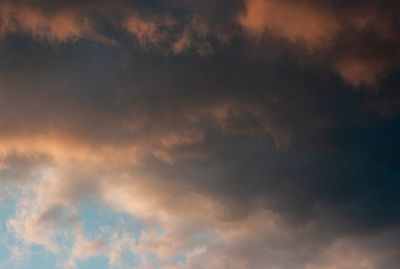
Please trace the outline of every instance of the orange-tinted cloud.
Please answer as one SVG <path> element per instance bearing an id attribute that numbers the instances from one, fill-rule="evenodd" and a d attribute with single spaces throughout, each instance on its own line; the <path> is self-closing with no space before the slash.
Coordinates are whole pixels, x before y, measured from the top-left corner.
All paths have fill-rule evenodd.
<path id="1" fill-rule="evenodd" d="M 3 36 L 9 33 L 20 32 L 29 34 L 38 39 L 42 39 L 54 42 L 64 42 L 70 40 L 77 40 L 83 37 L 87 37 L 94 33 L 93 31 L 90 19 L 78 11 L 73 9 L 67 9 L 56 11 L 53 13 L 45 13 L 41 8 L 27 4 L 14 4 L 11 2 L 2 2 L 0 5 L 0 31 Z"/>
<path id="2" fill-rule="evenodd" d="M 340 26 L 334 17 L 332 17 L 328 10 L 323 9 L 306 2 L 296 1 L 298 2 L 267 0 L 248 0 L 246 3 L 246 11 L 239 19 L 239 23 L 252 34 L 260 35 L 265 33 L 285 38 L 293 42 L 300 42 L 311 48 L 317 48 L 329 43 L 338 30 Z"/>
<path id="3" fill-rule="evenodd" d="M 141 45 L 158 44 L 165 41 L 167 37 L 166 33 L 174 24 L 173 18 L 152 18 L 148 19 L 142 18 L 136 15 L 129 15 L 123 23 L 123 27 L 130 33 L 136 37 Z"/>
<path id="4" fill-rule="evenodd" d="M 17 33 L 31 36 L 35 39 L 58 43 L 70 41 L 88 40 L 109 45 L 123 44 L 127 40 L 121 37 L 121 32 L 136 40 L 143 47 L 161 48 L 165 52 L 179 54 L 190 52 L 199 55 L 208 55 L 220 47 L 229 47 L 233 39 L 238 38 L 260 41 L 260 37 L 271 38 L 276 42 L 288 42 L 295 48 L 300 47 L 300 53 L 306 56 L 317 54 L 331 64 L 333 70 L 339 74 L 347 83 L 357 87 L 363 84 L 370 86 L 379 81 L 383 74 L 398 62 L 399 57 L 397 48 L 399 43 L 397 32 L 398 25 L 394 11 L 397 7 L 395 1 L 390 1 L 387 6 L 380 6 L 370 1 L 354 4 L 335 4 L 331 0 L 324 4 L 317 1 L 305 0 L 298 1 L 258 0 L 235 1 L 222 13 L 217 3 L 209 3 L 212 10 L 207 11 L 205 5 L 187 1 L 173 1 L 165 6 L 165 10 L 155 10 L 136 3 L 99 1 L 97 5 L 87 2 L 68 4 L 42 0 L 34 2 L 30 1 L 2 1 L 0 11 L 0 33 L 2 37 Z M 178 7 L 187 15 L 182 17 L 170 11 Z M 108 28 L 120 33 L 110 35 Z"/>
<path id="5" fill-rule="evenodd" d="M 355 86 L 359 86 L 363 84 L 372 85 L 377 81 L 380 75 L 384 72 L 388 65 L 384 62 L 365 59 L 360 59 L 348 58 L 346 59 L 342 59 L 337 62 L 336 68 L 344 80 L 349 83 Z"/>
<path id="6" fill-rule="evenodd" d="M 336 5 L 329 2 L 324 4 L 312 1 L 245 0 L 245 12 L 239 16 L 238 21 L 243 28 L 251 35 L 277 37 L 288 40 L 298 46 L 304 46 L 310 50 L 333 59 L 333 67 L 346 82 L 356 87 L 362 84 L 371 86 L 375 84 L 381 77 L 399 58 L 396 48 L 399 42 L 396 32 L 396 20 L 393 13 L 395 2 L 382 7 L 368 1 L 364 4 L 356 5 Z"/>

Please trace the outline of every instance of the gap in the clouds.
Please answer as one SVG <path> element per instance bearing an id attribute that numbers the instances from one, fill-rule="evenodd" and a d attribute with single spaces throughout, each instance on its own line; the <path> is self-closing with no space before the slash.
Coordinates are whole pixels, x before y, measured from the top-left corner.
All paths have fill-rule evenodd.
<path id="1" fill-rule="evenodd" d="M 10 248 L 9 244 L 11 239 L 7 231 L 7 225 L 6 220 L 11 216 L 12 216 L 15 209 L 16 204 L 14 200 L 9 198 L 5 198 L 7 199 L 2 200 L 0 204 L 0 219 L 5 221 L 0 222 L 0 268 L 3 268 L 10 256 Z"/>
<path id="2" fill-rule="evenodd" d="M 8 220 L 12 219 L 18 212 L 17 206 L 18 200 L 22 195 L 27 194 L 20 188 L 16 188 L 8 188 L 6 192 L 7 194 L 5 198 L 1 201 L 0 212 L 0 219 L 5 220 L 1 222 L 0 229 L 0 269 L 7 269 L 11 268 L 20 269 L 30 269 L 34 268 L 49 269 L 54 269 L 57 262 L 56 260 L 56 256 L 48 251 L 44 246 L 36 244 L 25 244 L 21 239 L 16 237 L 15 233 L 8 228 Z M 39 180 L 43 175 L 42 171 L 39 173 L 34 173 L 35 180 Z"/>
<path id="3" fill-rule="evenodd" d="M 119 268 L 132 268 L 137 266 L 140 265 L 141 261 L 141 259 L 139 255 L 133 254 L 128 251 L 124 251 L 122 254 L 121 258 L 122 262 L 120 263 L 122 263 Z"/>
<path id="4" fill-rule="evenodd" d="M 30 250 L 30 255 L 29 260 L 28 260 L 21 264 L 21 267 L 16 267 L 16 269 L 34 269 L 38 268 L 43 269 L 54 269 L 57 262 L 56 263 L 56 258 L 54 255 L 48 254 L 49 253 L 44 250 L 44 248 L 37 246 L 32 246 Z"/>
<path id="5" fill-rule="evenodd" d="M 30 269 L 34 268 L 49 269 L 53 269 L 56 262 L 56 257 L 48 252 L 46 250 L 43 246 L 33 244 L 31 245 L 24 245 L 11 233 L 7 227 L 7 220 L 14 216 L 16 207 L 16 201 L 15 197 L 19 196 L 19 191 L 15 189 L 16 190 L 10 190 L 9 195 L 6 199 L 2 200 L 0 206 L 0 219 L 5 220 L 1 222 L 0 229 L 0 269 L 7 269 L 11 268 L 20 269 Z"/>
<path id="6" fill-rule="evenodd" d="M 79 215 L 83 221 L 84 225 L 84 234 L 91 240 L 100 240 L 104 241 L 106 245 L 112 246 L 113 240 L 123 240 L 124 235 L 129 235 L 132 244 L 136 244 L 139 242 L 141 233 L 145 229 L 145 225 L 139 219 L 134 217 L 134 216 L 115 211 L 114 209 L 105 204 L 102 200 L 95 196 L 87 196 L 80 204 L 78 210 Z M 131 268 L 139 264 L 140 260 L 139 256 L 135 254 L 128 247 L 124 247 L 120 254 L 121 256 L 118 266 L 111 267 L 109 258 L 104 255 L 99 255 L 91 257 L 87 259 L 77 261 L 77 268 L 82 269 L 96 268 L 100 269 L 105 268 Z"/>
<path id="7" fill-rule="evenodd" d="M 91 237 L 95 237 L 103 233 L 113 229 L 127 232 L 133 234 L 135 239 L 138 240 L 143 229 L 144 229 L 144 225 L 139 219 L 134 217 L 134 216 L 114 211 L 111 207 L 107 206 L 102 200 L 94 196 L 89 196 L 84 199 L 81 203 L 78 209 L 80 217 L 83 219 L 85 228 L 87 235 Z"/>
<path id="8" fill-rule="evenodd" d="M 95 269 L 93 268 L 100 269 L 108 269 L 110 266 L 107 258 L 102 256 L 98 256 L 90 259 L 77 262 L 77 266 L 76 267 L 80 269 Z"/>
<path id="9" fill-rule="evenodd" d="M 179 265 L 183 265 L 187 263 L 187 256 L 184 254 L 178 254 L 176 255 L 171 258 L 172 262 L 174 262 L 174 263 Z"/>

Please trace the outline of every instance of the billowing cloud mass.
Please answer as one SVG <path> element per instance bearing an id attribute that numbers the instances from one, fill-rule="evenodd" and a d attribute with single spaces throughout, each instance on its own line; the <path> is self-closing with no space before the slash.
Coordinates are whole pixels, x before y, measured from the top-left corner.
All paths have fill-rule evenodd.
<path id="1" fill-rule="evenodd" d="M 400 169 L 399 72 L 398 1 L 324 1 L 310 0 L 126 1 L 66 1 L 22 0 L 0 2 L 0 175 L 1 222 L 0 268 L 69 268 L 331 269 L 397 269 L 400 261 Z"/>

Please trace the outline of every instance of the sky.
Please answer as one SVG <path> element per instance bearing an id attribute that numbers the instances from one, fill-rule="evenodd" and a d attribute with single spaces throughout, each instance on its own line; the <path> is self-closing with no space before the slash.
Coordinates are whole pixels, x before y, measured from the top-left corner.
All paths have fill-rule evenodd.
<path id="1" fill-rule="evenodd" d="M 0 0 L 0 269 L 328 269 L 397 269 L 400 262 L 400 57 L 400 3 L 396 0 L 152 0 Z"/>

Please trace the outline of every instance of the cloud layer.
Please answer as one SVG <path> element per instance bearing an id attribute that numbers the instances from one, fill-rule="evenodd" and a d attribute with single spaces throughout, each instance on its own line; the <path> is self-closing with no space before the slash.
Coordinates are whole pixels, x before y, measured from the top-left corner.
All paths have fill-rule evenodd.
<path id="1" fill-rule="evenodd" d="M 123 267 L 127 254 L 135 257 L 134 268 L 333 269 L 397 269 L 399 253 L 399 172 L 398 69 L 397 2 L 353 1 L 339 4 L 334 1 L 277 1 L 273 0 L 207 1 L 174 0 L 149 3 L 142 1 L 1 1 L 0 6 L 0 56 L 0 162 L 1 198 L 15 201 L 15 211 L 2 219 L 16 242 L 14 258 L 24 256 L 23 249 L 38 245 L 55 257 L 61 268 L 79 268 L 80 262 L 104 256 L 111 267 Z M 90 199 L 97 201 L 95 209 L 104 208 L 115 216 L 125 216 L 140 223 L 127 227 L 120 223 L 94 231 L 82 207 Z M 94 217 L 101 222 L 106 216 Z"/>
<path id="2" fill-rule="evenodd" d="M 333 1 L 322 3 L 318 1 L 286 1 L 262 0 L 228 1 L 207 2 L 201 4 L 190 1 L 175 1 L 149 4 L 139 1 L 115 1 L 111 3 L 107 1 L 86 1 L 73 3 L 45 1 L 5 1 L 1 2 L 0 31 L 3 37 L 16 33 L 29 35 L 36 39 L 57 43 L 69 41 L 88 40 L 110 45 L 126 44 L 126 38 L 121 38 L 118 33 L 133 37 L 144 47 L 163 48 L 164 52 L 174 53 L 195 52 L 201 55 L 212 53 L 217 47 L 224 46 L 238 38 L 245 38 L 264 47 L 271 39 L 281 39 L 311 54 L 319 53 L 345 81 L 354 86 L 365 84 L 371 85 L 377 83 L 381 77 L 397 64 L 399 57 L 397 48 L 399 43 L 396 32 L 399 23 L 395 12 L 398 8 L 398 1 L 390 1 L 380 4 L 375 1 L 351 1 L 345 4 L 338 4 Z"/>

